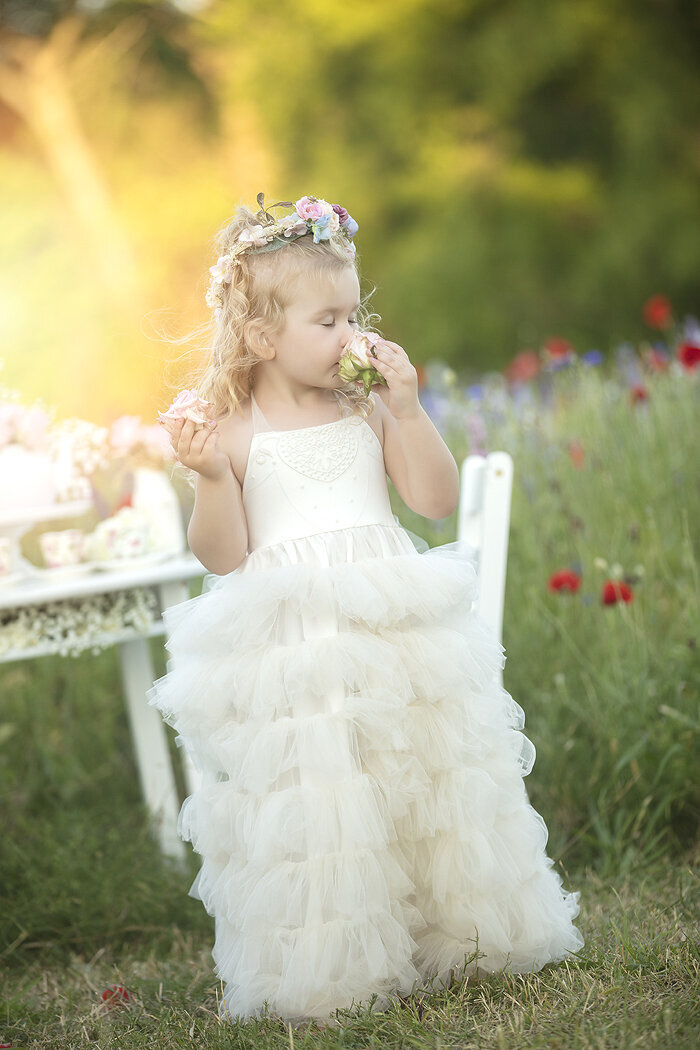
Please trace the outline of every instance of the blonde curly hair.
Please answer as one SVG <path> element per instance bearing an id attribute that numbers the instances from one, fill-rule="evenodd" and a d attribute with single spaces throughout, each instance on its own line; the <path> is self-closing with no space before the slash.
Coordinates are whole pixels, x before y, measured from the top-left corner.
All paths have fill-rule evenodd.
<path id="1" fill-rule="evenodd" d="M 263 358 L 259 352 L 261 334 L 268 333 L 274 336 L 282 329 L 286 308 L 291 302 L 300 278 L 333 279 L 344 269 L 350 266 L 361 279 L 358 257 L 349 257 L 343 234 L 337 233 L 315 244 L 310 236 L 303 236 L 275 250 L 260 253 L 248 252 L 240 257 L 240 265 L 233 267 L 231 283 L 223 287 L 223 305 L 218 323 L 214 318 L 197 329 L 197 335 L 207 330 L 213 336 L 209 344 L 195 351 L 204 353 L 205 360 L 192 370 L 184 383 L 180 380 L 178 389 L 195 389 L 199 395 L 212 403 L 211 416 L 221 422 L 234 415 L 241 401 L 249 396 L 254 383 L 253 369 Z M 240 205 L 234 217 L 213 237 L 213 245 L 219 256 L 225 254 L 237 240 L 241 232 L 258 224 L 259 217 L 245 205 Z M 361 387 L 351 382 L 336 390 L 351 414 L 360 413 L 366 419 L 374 409 L 374 403 Z M 357 315 L 359 328 L 376 330 L 371 322 L 382 318 L 369 310 L 368 302 L 376 288 L 362 297 Z M 194 485 L 194 472 L 182 467 L 189 483 Z M 190 341 L 191 335 L 173 341 L 177 343 Z"/>

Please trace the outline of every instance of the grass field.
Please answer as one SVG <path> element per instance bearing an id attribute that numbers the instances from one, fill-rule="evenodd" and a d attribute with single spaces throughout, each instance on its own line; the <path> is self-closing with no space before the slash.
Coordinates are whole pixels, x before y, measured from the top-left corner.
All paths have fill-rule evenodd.
<path id="1" fill-rule="evenodd" d="M 524 407 L 487 397 L 478 408 L 489 446 L 511 450 L 515 468 L 504 629 L 505 685 L 526 711 L 526 732 L 537 747 L 537 762 L 526 783 L 531 800 L 551 828 L 548 849 L 569 888 L 581 890 L 580 927 L 587 945 L 578 959 L 531 976 L 490 976 L 481 983 L 437 991 L 417 1009 L 343 1014 L 339 1030 L 290 1032 L 271 1018 L 245 1027 L 221 1025 L 216 1012 L 220 992 L 212 967 L 213 921 L 186 892 L 197 866 L 192 856 L 184 872 L 163 861 L 151 839 L 141 801 L 114 650 L 7 664 L 0 669 L 0 807 L 4 825 L 0 862 L 0 1040 L 21 1047 L 270 1047 L 281 1046 L 551 1048 L 692 1047 L 700 1041 L 698 1001 L 698 722 L 698 557 L 695 531 L 700 501 L 694 433 L 699 370 L 653 375 L 645 401 L 632 401 L 620 377 L 574 369 L 555 376 L 545 398 Z M 429 522 L 408 513 L 392 491 L 392 502 L 403 523 L 435 544 L 454 540 L 455 521 Z M 463 414 L 476 411 L 453 393 L 446 434 L 457 461 L 467 452 Z M 101 990 L 117 982 L 132 994 L 133 1009 L 101 1014 Z M 604 606 L 600 593 L 607 577 L 628 581 L 634 600 Z M 582 583 L 574 593 L 552 592 L 546 585 L 552 573 L 575 569 Z M 157 675 L 166 671 L 162 645 L 152 642 Z"/>
<path id="2" fill-rule="evenodd" d="M 700 1030 L 700 943 L 698 925 L 700 898 L 695 856 L 644 868 L 618 880 L 604 880 L 589 869 L 569 873 L 571 883 L 582 891 L 582 912 L 578 921 L 588 941 L 579 958 L 531 975 L 492 975 L 475 984 L 463 983 L 427 996 L 420 1004 L 376 1015 L 372 1010 L 338 1012 L 339 1029 L 287 1031 L 279 1020 L 266 1019 L 243 1026 L 219 1022 L 217 1008 L 221 992 L 212 974 L 210 953 L 212 930 L 192 912 L 196 902 L 179 905 L 184 922 L 179 926 L 167 920 L 178 910 L 177 878 L 164 879 L 162 889 L 167 900 L 141 928 L 131 922 L 124 892 L 116 898 L 108 927 L 123 917 L 122 937 L 91 938 L 87 951 L 24 945 L 21 966 L 11 953 L 4 958 L 1 1036 L 19 1046 L 49 1048 L 98 1047 L 219 1048 L 269 1048 L 289 1046 L 445 1048 L 618 1050 L 629 1047 L 695 1048 Z M 100 991 L 114 983 L 125 986 L 133 998 L 133 1007 L 102 1013 Z M 134 876 L 131 881 L 133 892 L 148 892 Z M 127 857 L 137 862 L 133 843 Z"/>

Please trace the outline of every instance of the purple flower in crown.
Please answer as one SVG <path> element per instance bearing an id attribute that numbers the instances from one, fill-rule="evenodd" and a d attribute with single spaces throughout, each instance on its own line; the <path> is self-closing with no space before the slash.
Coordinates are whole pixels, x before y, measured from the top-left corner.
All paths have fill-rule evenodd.
<path id="1" fill-rule="evenodd" d="M 344 228 L 348 237 L 353 238 L 358 231 L 359 227 L 358 223 L 349 215 L 344 225 Z"/>
<path id="2" fill-rule="evenodd" d="M 308 231 L 307 221 L 299 217 L 296 212 L 284 217 L 279 221 L 284 231 L 284 236 L 290 238 L 294 236 L 300 236 L 306 234 Z"/>
<path id="3" fill-rule="evenodd" d="M 342 206 L 336 205 L 332 205 L 334 212 L 338 215 L 340 224 L 344 229 L 348 237 L 351 238 L 357 233 L 359 226 L 356 222 Z"/>

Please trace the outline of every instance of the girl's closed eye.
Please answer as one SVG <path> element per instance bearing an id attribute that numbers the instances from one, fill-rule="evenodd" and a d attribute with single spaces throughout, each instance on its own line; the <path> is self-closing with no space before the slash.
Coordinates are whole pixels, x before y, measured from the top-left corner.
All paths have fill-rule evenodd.
<path id="1" fill-rule="evenodd" d="M 359 321 L 355 318 L 349 318 L 349 323 L 352 324 L 357 324 L 358 322 Z M 327 327 L 331 327 L 334 326 L 335 322 L 333 321 L 334 322 L 323 323 L 323 326 Z"/>

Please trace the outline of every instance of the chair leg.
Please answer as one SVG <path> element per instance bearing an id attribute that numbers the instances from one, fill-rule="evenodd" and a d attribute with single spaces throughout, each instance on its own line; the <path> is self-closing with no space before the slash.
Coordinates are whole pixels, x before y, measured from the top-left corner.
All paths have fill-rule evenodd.
<path id="1" fill-rule="evenodd" d="M 154 670 L 147 638 L 124 641 L 118 646 L 121 673 L 132 737 L 135 749 L 142 795 L 151 814 L 162 852 L 183 863 L 185 858 L 184 844 L 177 832 L 177 820 L 180 806 L 171 764 L 165 728 L 158 711 L 147 703 L 146 693 L 154 681 Z"/>

